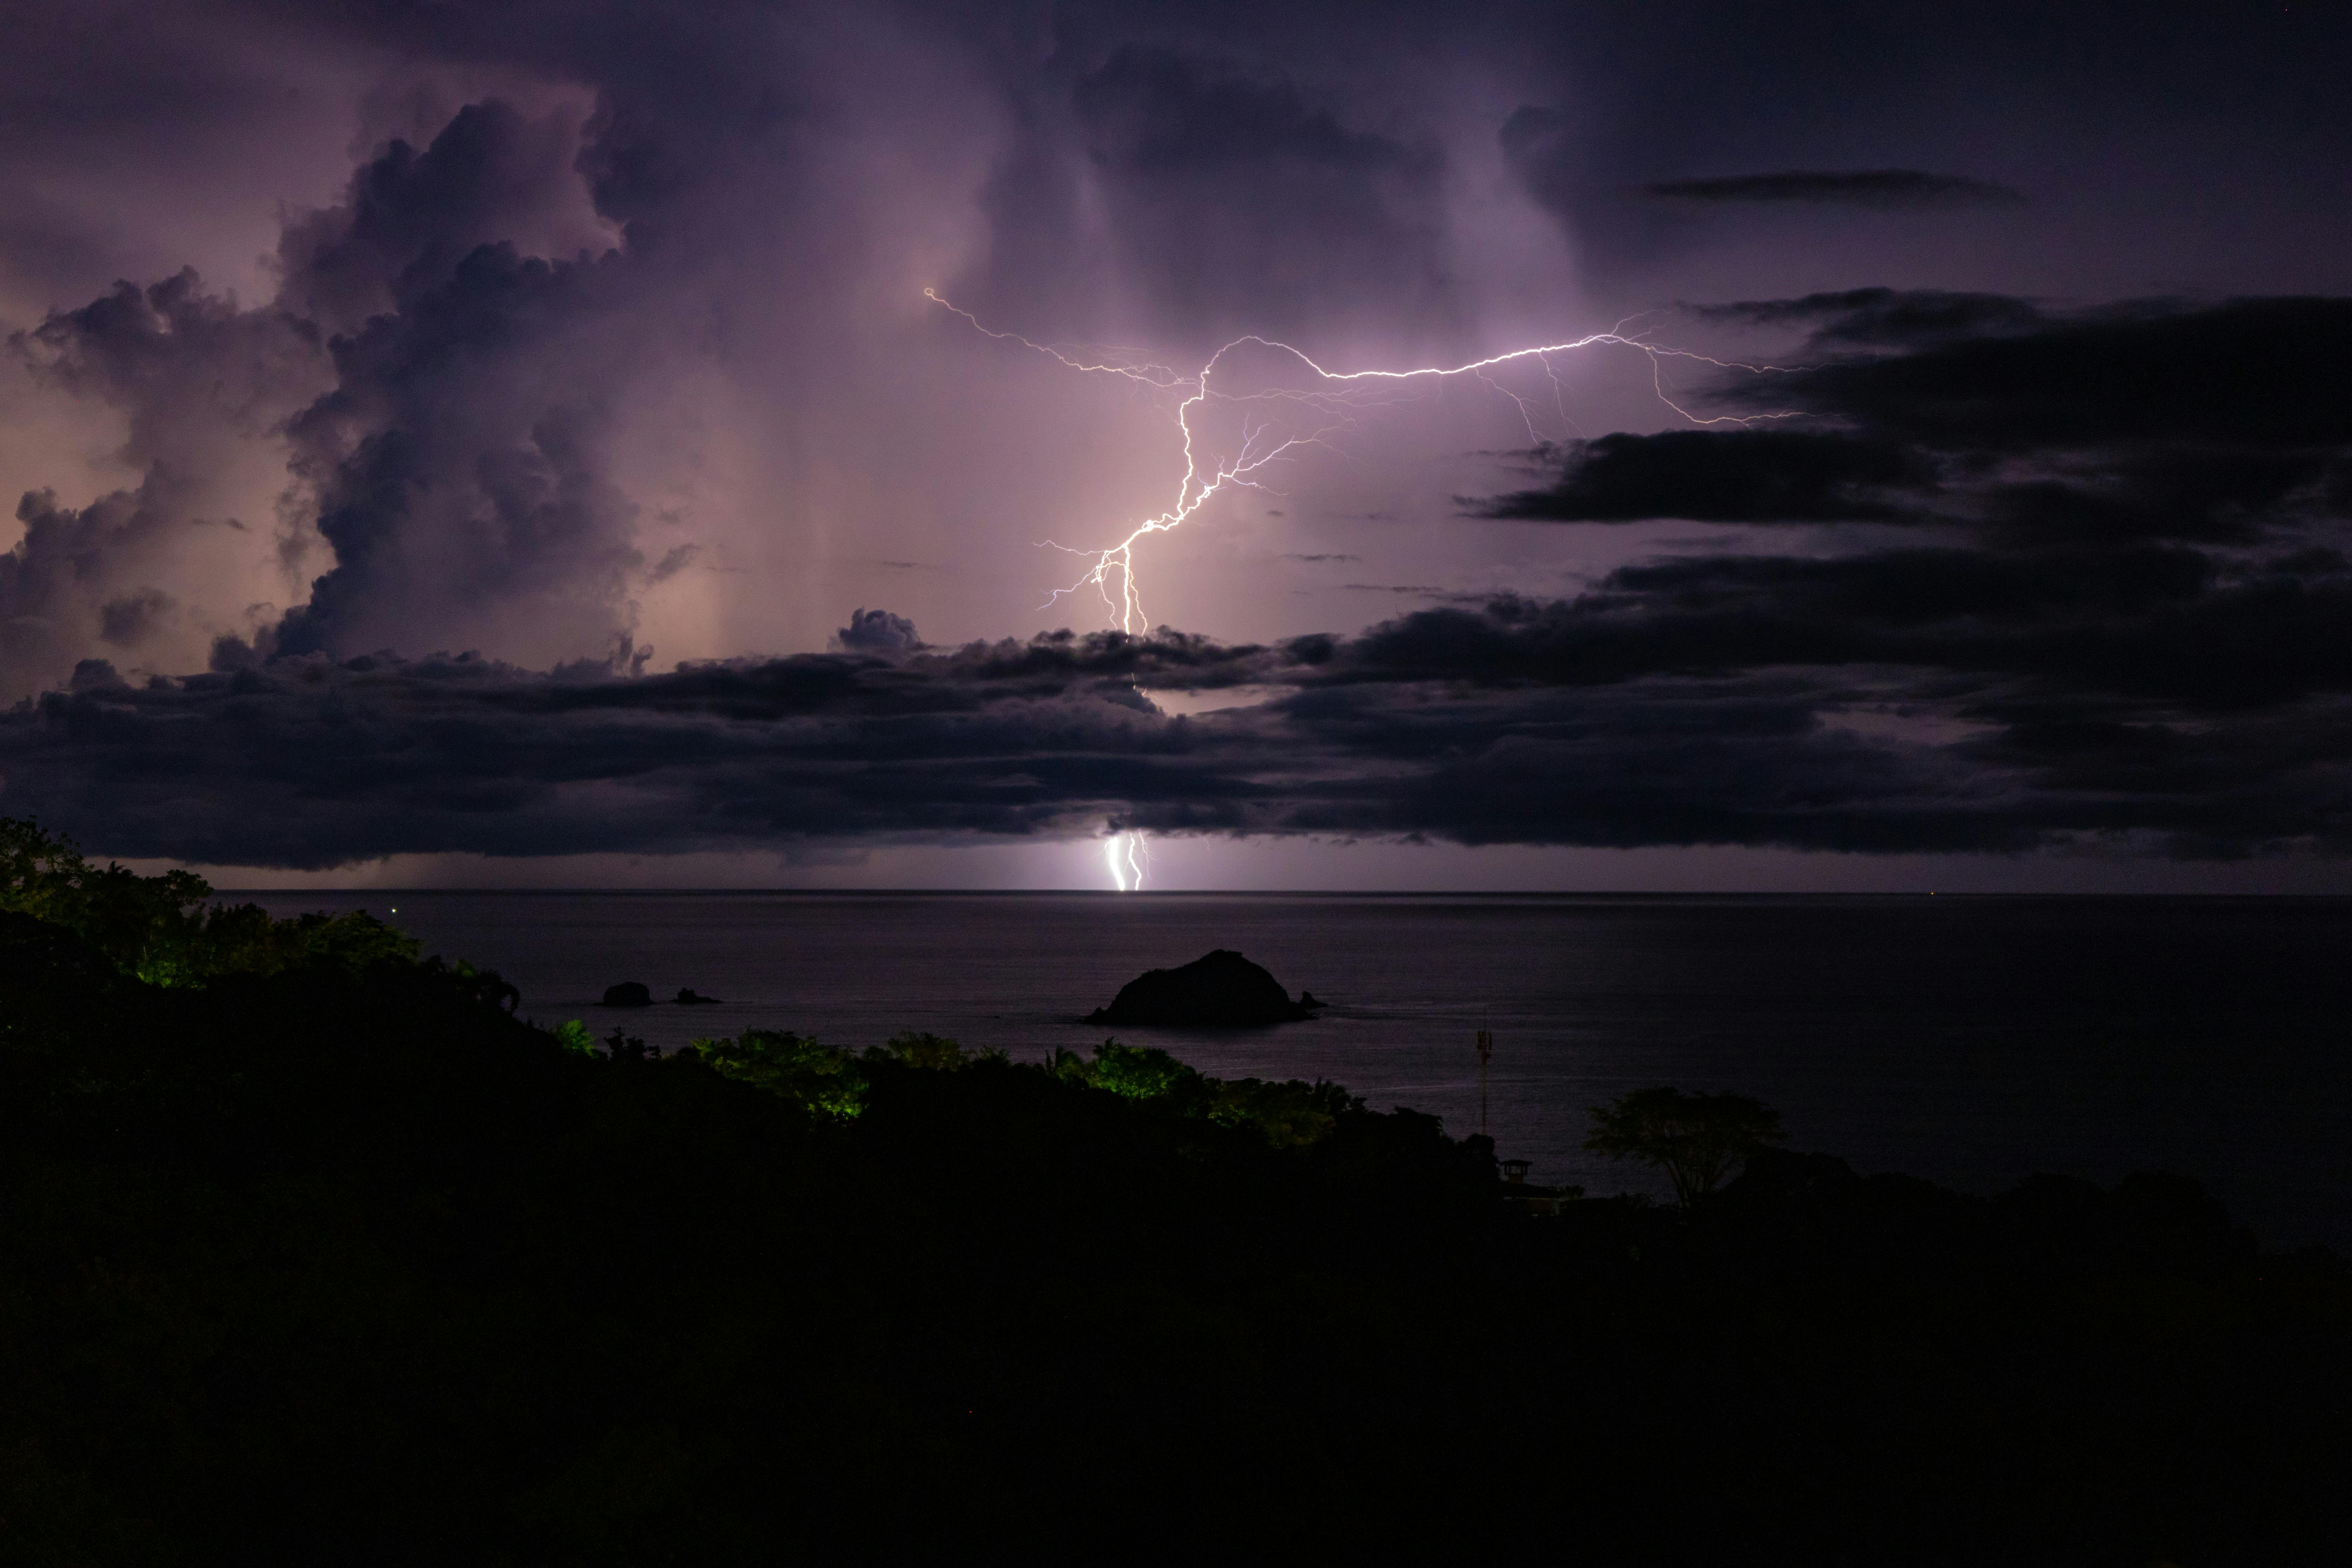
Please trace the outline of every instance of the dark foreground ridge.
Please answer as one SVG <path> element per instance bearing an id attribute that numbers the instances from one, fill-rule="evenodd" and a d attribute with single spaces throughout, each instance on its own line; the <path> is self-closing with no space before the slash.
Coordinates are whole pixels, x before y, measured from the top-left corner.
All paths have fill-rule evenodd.
<path id="1" fill-rule="evenodd" d="M 1088 1016 L 1088 1024 L 1118 1026 L 1242 1026 L 1268 1025 L 1310 1018 L 1318 1005 L 1307 992 L 1296 1003 L 1269 972 L 1234 951 L 1220 949 L 1181 967 L 1150 971 L 1123 986 L 1111 1005 Z"/>
<path id="2" fill-rule="evenodd" d="M 419 959 L 384 927 L 219 922 L 239 943 L 209 946 L 169 909 L 60 896 L 0 921 L 0 1554 L 21 1563 L 758 1563 L 793 1560 L 1145 1560 L 1175 1555 L 1452 1561 L 1469 1541 L 1494 1562 L 2247 1564 L 2343 1562 L 2352 1538 L 2352 1283 L 2327 1255 L 2266 1256 L 2189 1182 L 2138 1176 L 2112 1190 L 2047 1176 L 1990 1199 L 1769 1151 L 1685 1209 L 1589 1198 L 1540 1216 L 1507 1199 L 1489 1145 L 1408 1111 L 1377 1114 L 1330 1085 L 1223 1082 L 1115 1042 L 1025 1065 L 918 1034 L 856 1054 L 762 1031 L 665 1058 L 624 1035 L 530 1026 L 496 978 Z M 1626 1099 L 1616 1131 L 1636 1144 L 1741 1106 Z"/>

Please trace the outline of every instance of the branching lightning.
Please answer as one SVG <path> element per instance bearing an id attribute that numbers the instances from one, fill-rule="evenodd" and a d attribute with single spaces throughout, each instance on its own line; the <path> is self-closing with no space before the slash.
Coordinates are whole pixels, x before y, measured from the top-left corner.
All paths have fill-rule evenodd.
<path id="1" fill-rule="evenodd" d="M 1654 393 L 1664 405 L 1692 426 L 1742 425 L 1793 417 L 1793 412 L 1706 416 L 1694 413 L 1670 395 L 1664 367 L 1671 359 L 1761 375 L 1787 368 L 1725 360 L 1654 342 L 1624 322 L 1579 338 L 1517 349 L 1456 365 L 1334 372 L 1289 343 L 1251 333 L 1229 342 L 1190 375 L 1126 351 L 1071 352 L 989 326 L 928 287 L 922 295 L 992 339 L 1015 343 L 1077 372 L 1119 377 L 1161 392 L 1180 394 L 1174 416 L 1184 467 L 1171 507 L 1133 525 L 1128 534 L 1108 548 L 1082 549 L 1042 540 L 1039 545 L 1092 560 L 1077 581 L 1049 593 L 1048 605 L 1091 586 L 1103 596 L 1111 623 L 1130 635 L 1150 629 L 1135 574 L 1134 547 L 1147 536 L 1177 529 L 1223 489 L 1263 488 L 1262 478 L 1270 467 L 1303 447 L 1329 447 L 1329 437 L 1354 423 L 1353 416 L 1393 403 L 1396 389 L 1416 383 L 1442 384 L 1471 376 L 1515 405 L 1533 444 L 1540 447 L 1581 433 L 1567 414 L 1565 387 L 1552 357 L 1605 346 L 1639 352 L 1649 359 Z M 1229 360 L 1252 348 L 1284 357 L 1309 374 L 1308 384 L 1230 391 L 1215 379 Z M 1142 831 L 1112 834 L 1105 842 L 1106 863 L 1118 891 L 1140 890 L 1150 858 Z M 1214 402 L 1242 407 L 1239 449 L 1223 457 L 1204 457 L 1194 415 Z M 1537 401 L 1506 385 L 1492 372 L 1531 363 L 1542 370 L 1561 435 L 1554 438 L 1539 427 Z M 1270 414 L 1250 411 L 1286 404 L 1321 424 L 1298 434 L 1276 437 Z"/>
<path id="2" fill-rule="evenodd" d="M 1117 891 L 1141 891 L 1150 863 L 1150 850 L 1142 830 L 1114 834 L 1105 840 L 1104 850 L 1106 864 Z"/>
<path id="3" fill-rule="evenodd" d="M 1666 360 L 1685 360 L 1722 369 L 1768 374 L 1785 368 L 1726 360 L 1659 344 L 1619 326 L 1576 339 L 1517 349 L 1457 365 L 1333 372 L 1291 344 L 1249 333 L 1224 344 L 1193 374 L 1113 351 L 1103 358 L 1076 357 L 1060 348 L 989 327 L 929 287 L 922 294 L 993 340 L 1013 342 L 1082 373 L 1115 375 L 1160 391 L 1181 393 L 1174 416 L 1184 465 L 1172 506 L 1133 525 L 1129 533 L 1108 548 L 1083 550 L 1044 540 L 1040 545 L 1093 560 L 1077 581 L 1050 593 L 1047 605 L 1092 586 L 1102 595 L 1112 623 L 1131 635 L 1150 629 L 1134 572 L 1134 547 L 1147 536 L 1176 529 L 1223 489 L 1264 488 L 1260 478 L 1269 467 L 1302 447 L 1328 447 L 1329 437 L 1354 423 L 1353 415 L 1389 403 L 1391 389 L 1408 384 L 1474 377 L 1514 404 L 1533 443 L 1542 447 L 1554 439 L 1538 427 L 1536 403 L 1496 380 L 1491 371 L 1532 362 L 1543 370 L 1564 438 L 1576 431 L 1566 412 L 1562 382 L 1550 356 L 1597 347 L 1621 347 L 1641 353 L 1650 360 L 1654 391 L 1661 403 L 1692 426 L 1740 425 L 1791 417 L 1793 413 L 1706 416 L 1695 414 L 1670 395 L 1663 371 Z M 1287 357 L 1312 375 L 1311 385 L 1232 392 L 1212 383 L 1229 358 L 1251 347 Z M 1239 449 L 1227 456 L 1204 459 L 1193 416 L 1211 403 L 1244 405 Z M 1277 438 L 1269 435 L 1270 418 L 1250 418 L 1246 405 L 1288 404 L 1328 423 L 1304 433 Z"/>

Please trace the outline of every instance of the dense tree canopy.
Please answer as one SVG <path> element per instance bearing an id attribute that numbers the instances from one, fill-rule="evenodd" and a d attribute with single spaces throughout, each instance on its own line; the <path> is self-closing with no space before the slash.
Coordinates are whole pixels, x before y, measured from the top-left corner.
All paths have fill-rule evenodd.
<path id="1" fill-rule="evenodd" d="M 323 963 L 355 971 L 383 961 L 414 961 L 420 948 L 413 939 L 361 910 L 275 920 L 257 904 L 207 904 L 213 890 L 204 878 L 177 868 L 150 878 L 111 862 L 103 870 L 91 866 L 70 841 L 44 832 L 36 821 L 0 816 L 0 910 L 27 914 L 73 930 L 124 973 L 156 985 L 198 985 L 229 974 L 271 974 L 304 963 Z"/>

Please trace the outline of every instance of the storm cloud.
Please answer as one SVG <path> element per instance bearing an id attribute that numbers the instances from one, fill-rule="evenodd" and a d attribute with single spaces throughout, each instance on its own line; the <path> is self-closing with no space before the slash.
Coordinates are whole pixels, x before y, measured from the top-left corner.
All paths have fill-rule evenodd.
<path id="1" fill-rule="evenodd" d="M 1806 321 L 1814 361 L 1765 376 L 1727 377 L 1717 389 L 1737 413 L 1766 415 L 1769 425 L 1609 437 L 1569 447 L 1556 486 L 1485 501 L 1487 515 L 1611 522 L 1664 517 L 1727 521 L 1940 521 L 1974 529 L 2006 548 L 2168 539 L 2246 545 L 2330 537 L 2342 523 L 2352 458 L 2352 401 L 2344 396 L 2344 365 L 2352 351 L 2352 300 L 2277 298 L 2192 308 L 2160 300 L 2048 316 L 2029 301 L 1874 292 L 1717 309 L 1715 314 L 1774 323 Z"/>
<path id="2" fill-rule="evenodd" d="M 103 660 L 0 721 L 8 801 L 117 852 L 282 867 L 329 867 L 398 852 L 671 852 L 811 840 L 1064 837 L 1111 828 L 1614 846 L 1728 844 L 1872 852 L 2002 851 L 2104 845 L 2192 858 L 2352 847 L 2352 567 L 2344 552 L 2352 425 L 2327 390 L 2352 326 L 2343 301 L 2286 300 L 2051 312 L 2023 301 L 1909 300 L 1884 292 L 1738 308 L 1759 322 L 1802 322 L 1820 358 L 1763 384 L 1726 378 L 1718 395 L 1796 405 L 1813 423 L 1612 435 L 1569 450 L 1559 485 L 1486 502 L 1493 517 L 1619 525 L 1663 516 L 1741 526 L 1861 528 L 1845 542 L 1805 552 L 1685 550 L 1619 566 L 1570 599 L 1502 597 L 1418 612 L 1363 630 L 1253 644 L 1108 633 L 928 647 L 906 616 L 861 607 L 825 654 L 694 663 L 655 676 L 633 647 L 542 674 L 477 655 L 338 658 L 282 631 L 274 649 L 237 647 L 215 674 L 127 683 Z M 479 247 L 438 288 L 562 289 L 562 274 Z M 1263 700 L 1185 718 L 1162 711 L 1148 691 L 1247 689 Z M 368 562 L 331 524 L 341 563 Z"/>
<path id="3" fill-rule="evenodd" d="M 1727 432 L 1673 431 L 1653 436 L 1611 435 L 1578 446 L 1557 487 L 1496 497 L 1482 506 L 1487 517 L 1580 521 L 1626 521 L 1664 517 L 1729 522 L 1892 521 L 1906 516 L 1916 492 L 1932 486 L 1935 469 L 1908 448 L 1895 443 L 1819 431 L 1748 429 Z M 1898 502 L 1889 492 L 1908 492 Z"/>
<path id="4" fill-rule="evenodd" d="M 2024 195 L 2009 186 L 1962 176 L 1898 169 L 1844 172 L 1787 172 L 1654 183 L 1642 187 L 1642 194 L 1655 198 L 1714 204 L 1809 204 L 1841 205 L 1884 209 L 1914 209 L 2014 206 L 2024 205 Z"/>
<path id="5" fill-rule="evenodd" d="M 945 650 L 866 650 L 689 666 L 656 677 L 588 665 L 539 675 L 478 658 L 282 658 L 255 669 L 128 686 L 103 667 L 0 720 L 10 801 L 117 851 L 256 865 L 328 866 L 402 851 L 468 850 L 509 855 L 706 849 L 813 839 L 1065 836 L 1121 826 L 1188 833 L 1432 837 L 1468 844 L 1744 844 L 1865 851 L 2009 850 L 2102 842 L 2193 858 L 2347 846 L 2352 812 L 2352 661 L 2336 630 L 2352 609 L 2352 574 L 2341 570 L 2216 582 L 2195 556 L 2157 553 L 2025 574 L 1927 551 L 1832 562 L 1762 558 L 1624 569 L 1580 599 L 1424 610 L 1347 637 L 1233 646 L 1180 635 L 1065 634 Z M 1167 715 L 1143 690 L 1251 689 L 1265 700 L 1191 717 Z M 2338 651 L 2288 668 L 2278 649 Z"/>
<path id="6" fill-rule="evenodd" d="M 2347 205 L 2326 174 L 2352 153 L 2336 20 L 2302 13 L 2223 23 L 2188 7 L 2131 30 L 2018 3 L 1925 20 L 1860 6 L 1580 7 L 1245 12 L 1222 5 L 823 9 L 732 0 L 667 13 L 576 0 L 502 7 L 176 10 L 118 50 L 44 20 L 1 68 L 1 467 L 21 531 L 0 570 L 0 809 L 37 813 L 103 852 L 309 868 L 436 849 L 519 855 L 1152 831 L 1593 845 L 1759 845 L 1883 852 L 2110 847 L 2187 858 L 2344 847 L 2352 447 Z M 1180 377 L 1232 338 L 1276 335 L 1334 365 L 1454 364 L 1608 328 L 1698 355 L 1646 362 L 1622 343 L 1421 388 L 1367 384 L 1310 412 L 1299 451 L 1146 549 L 1144 603 L 1216 636 L 1027 633 L 1100 609 L 1063 574 L 1167 505 L 1184 471 L 1307 409 L 1244 352 L 1192 447 L 1171 420 Z M 1148 373 L 1089 377 L 925 301 L 932 287 L 998 330 Z M 1207 690 L 1243 702 L 1179 716 L 1150 695 Z"/>

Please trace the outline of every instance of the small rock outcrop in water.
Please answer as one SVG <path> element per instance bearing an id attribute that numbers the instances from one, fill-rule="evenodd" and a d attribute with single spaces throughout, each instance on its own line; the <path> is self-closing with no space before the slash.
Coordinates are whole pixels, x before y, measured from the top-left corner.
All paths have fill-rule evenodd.
<path id="1" fill-rule="evenodd" d="M 677 1005 L 718 1005 L 722 999 L 698 994 L 689 987 L 681 987 L 675 999 Z"/>
<path id="2" fill-rule="evenodd" d="M 652 1005 L 653 1000 L 649 988 L 642 983 L 627 982 L 610 986 L 604 994 L 603 1005 L 615 1007 L 646 1007 Z"/>
<path id="3" fill-rule="evenodd" d="M 1267 971 L 1235 952 L 1219 949 L 1192 963 L 1175 969 L 1150 971 L 1122 988 L 1112 1004 L 1087 1016 L 1087 1023 L 1120 1026 L 1209 1026 L 1265 1025 L 1308 1018 L 1317 1004 L 1292 1001 L 1282 986 Z"/>

